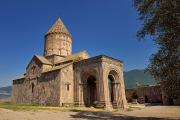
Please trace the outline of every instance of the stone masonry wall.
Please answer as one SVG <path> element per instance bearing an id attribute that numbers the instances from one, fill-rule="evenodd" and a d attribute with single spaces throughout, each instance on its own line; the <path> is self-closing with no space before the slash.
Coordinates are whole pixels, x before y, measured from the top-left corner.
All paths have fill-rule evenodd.
<path id="1" fill-rule="evenodd" d="M 29 79 L 25 79 L 25 78 L 14 81 L 13 82 L 13 102 L 18 103 L 36 103 L 48 105 L 59 105 L 60 103 L 60 92 L 59 83 L 60 85 L 59 79 L 59 75 L 60 75 L 59 71 L 53 71 L 55 72 L 43 73 L 41 77 L 37 78 Z"/>
<path id="2" fill-rule="evenodd" d="M 153 103 L 161 103 L 162 101 L 162 94 L 160 86 L 144 86 L 144 87 L 142 86 L 141 88 L 141 86 L 137 88 L 137 92 L 138 100 L 139 103 L 146 103 L 144 102 Z"/>
<path id="3" fill-rule="evenodd" d="M 73 70 L 73 66 L 72 64 L 68 66 L 67 66 L 62 69 L 61 68 L 60 85 L 60 105 L 65 106 L 72 105 L 74 102 L 74 83 Z"/>

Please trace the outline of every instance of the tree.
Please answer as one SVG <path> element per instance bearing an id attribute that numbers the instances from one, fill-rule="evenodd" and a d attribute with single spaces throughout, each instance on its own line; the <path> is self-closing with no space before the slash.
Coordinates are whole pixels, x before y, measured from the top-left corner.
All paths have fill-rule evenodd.
<path id="1" fill-rule="evenodd" d="M 137 99 L 138 98 L 137 93 L 136 89 L 135 91 L 134 89 L 132 93 L 132 98 L 135 99 Z"/>
<path id="2" fill-rule="evenodd" d="M 150 57 L 150 63 L 147 68 L 147 72 L 148 70 L 153 77 L 161 84 L 162 88 L 167 95 L 172 98 L 180 98 L 180 1 L 178 0 L 133 0 L 134 4 L 135 7 L 139 14 L 139 18 L 143 23 L 142 27 L 137 33 L 137 37 L 140 39 L 144 39 L 147 37 L 151 37 L 152 39 L 158 47 L 158 51 Z"/>

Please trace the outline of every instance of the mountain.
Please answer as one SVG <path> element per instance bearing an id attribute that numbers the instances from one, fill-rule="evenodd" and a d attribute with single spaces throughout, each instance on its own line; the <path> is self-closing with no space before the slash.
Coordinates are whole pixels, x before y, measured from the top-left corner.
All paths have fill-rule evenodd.
<path id="1" fill-rule="evenodd" d="M 124 72 L 124 76 L 125 84 L 126 88 L 134 88 L 136 86 L 136 82 L 140 83 L 142 85 L 155 85 L 156 83 L 155 79 L 148 73 L 145 73 L 144 70 L 134 69 L 136 70 L 132 70 L 130 71 Z"/>
<path id="2" fill-rule="evenodd" d="M 1 87 L 0 90 L 0 99 L 5 99 L 11 97 L 12 87 L 13 86 L 9 86 L 5 87 Z"/>
<path id="3" fill-rule="evenodd" d="M 8 86 L 6 87 L 2 87 L 0 88 L 0 92 L 4 92 L 2 91 L 9 93 L 13 92 L 12 91 L 12 86 Z"/>
<path id="4" fill-rule="evenodd" d="M 136 82 L 140 83 L 142 85 L 155 85 L 156 83 L 154 79 L 150 74 L 146 73 L 144 73 L 144 70 L 140 70 L 136 69 L 134 70 L 133 70 L 125 72 L 124 73 L 125 87 L 128 88 L 134 88 L 136 86 Z M 8 87 L 4 87 L 0 88 L 0 99 L 9 98 L 11 95 L 12 90 L 12 86 L 6 86 Z"/>

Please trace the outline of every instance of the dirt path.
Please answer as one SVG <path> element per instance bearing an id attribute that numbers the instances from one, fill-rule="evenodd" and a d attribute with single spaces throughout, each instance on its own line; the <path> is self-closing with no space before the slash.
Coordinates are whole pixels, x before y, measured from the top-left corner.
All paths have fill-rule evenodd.
<path id="1" fill-rule="evenodd" d="M 165 120 L 178 119 L 180 120 L 180 107 L 173 107 L 157 106 L 153 106 L 151 107 L 147 107 L 143 109 L 139 110 L 129 111 L 130 112 L 121 111 L 113 113 L 109 112 L 102 112 L 82 111 L 71 111 L 65 112 L 52 110 L 48 110 L 28 111 L 14 111 L 0 108 L 0 120 L 89 120 L 93 119 L 100 120 L 106 119 L 107 120 L 131 120 L 135 119 L 146 120 Z"/>
<path id="2" fill-rule="evenodd" d="M 141 110 L 137 110 L 129 112 L 124 113 L 129 116 L 144 117 L 153 117 L 157 118 L 176 119 L 180 119 L 180 106 L 151 106 L 149 107 L 145 107 L 145 108 Z"/>

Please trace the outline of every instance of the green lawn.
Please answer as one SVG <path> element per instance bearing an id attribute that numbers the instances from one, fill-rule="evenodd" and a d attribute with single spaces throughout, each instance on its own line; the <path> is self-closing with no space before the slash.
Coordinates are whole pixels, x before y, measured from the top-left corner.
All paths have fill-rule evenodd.
<path id="1" fill-rule="evenodd" d="M 11 102 L 1 101 L 0 102 L 0 108 L 8 109 L 13 110 L 53 110 L 68 111 L 74 111 L 72 110 L 77 111 L 75 110 L 79 111 L 77 110 L 84 111 L 107 111 L 103 109 L 99 109 L 91 107 L 76 107 L 70 106 L 72 107 L 66 107 L 52 106 L 48 106 L 36 104 L 16 104 Z M 133 111 L 135 109 L 141 109 L 142 107 L 138 105 L 134 104 L 129 104 L 127 109 L 124 110 L 127 111 Z M 114 111 L 114 112 L 119 110 L 116 110 L 118 109 L 112 111 Z"/>
<path id="2" fill-rule="evenodd" d="M 9 102 L 4 102 L 0 101 L 0 108 L 15 110 L 53 110 L 68 111 L 75 110 L 90 111 L 105 111 L 102 109 L 93 108 L 83 107 L 63 107 L 53 106 L 49 106 L 34 104 L 17 104 Z"/>

